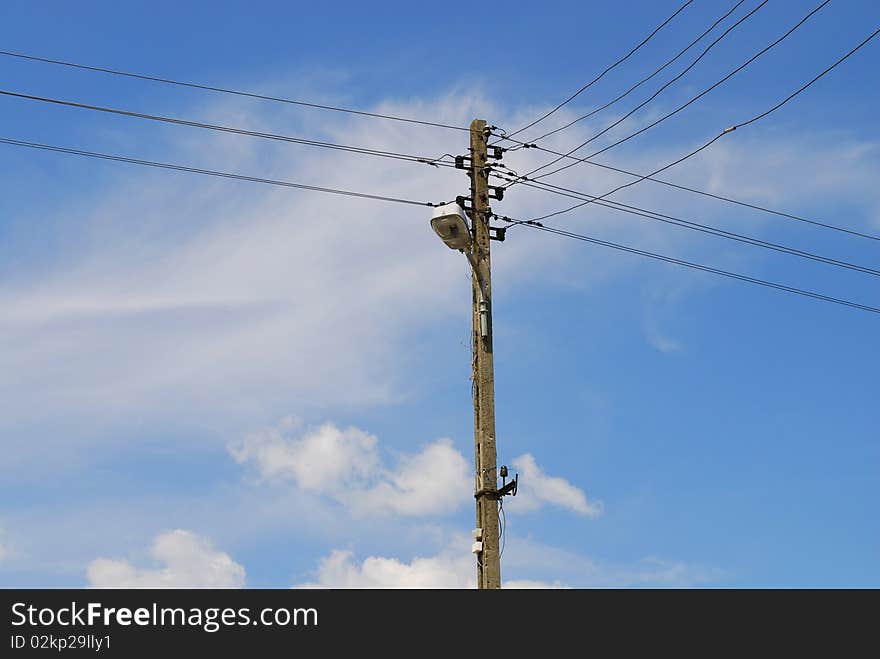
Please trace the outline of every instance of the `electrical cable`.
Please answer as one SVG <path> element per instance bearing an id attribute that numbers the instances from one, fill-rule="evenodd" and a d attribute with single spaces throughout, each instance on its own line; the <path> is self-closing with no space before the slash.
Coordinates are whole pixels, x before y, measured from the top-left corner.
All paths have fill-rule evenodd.
<path id="1" fill-rule="evenodd" d="M 549 111 L 537 119 L 510 134 L 508 138 L 518 134 L 545 120 L 585 91 L 612 70 L 624 62 L 655 36 L 657 33 L 693 2 L 693 0 L 687 0 L 684 4 L 679 7 L 675 12 L 668 17 L 645 38 L 625 55 L 609 66 L 598 75 L 565 100 Z"/>
<path id="2" fill-rule="evenodd" d="M 36 149 L 133 164 L 218 177 L 259 183 L 353 197 L 420 206 L 435 207 L 442 205 L 442 203 L 423 202 L 405 199 L 344 190 L 244 175 L 139 159 L 37 143 L 0 137 L 0 143 Z"/>
<path id="3" fill-rule="evenodd" d="M 738 0 L 731 8 L 684 48 L 649 75 L 642 79 L 618 96 L 605 104 L 581 116 L 562 126 L 552 130 L 530 141 L 538 142 L 549 136 L 565 130 L 579 122 L 605 110 L 624 98 L 657 75 L 677 60 L 712 31 L 735 11 L 746 0 Z"/>
<path id="4" fill-rule="evenodd" d="M 504 549 L 506 545 L 506 538 L 505 534 L 506 522 L 506 516 L 503 507 L 503 497 L 498 499 L 499 513 L 499 541 L 500 545 L 499 556 L 499 561 L 503 555 Z"/>
<path id="5" fill-rule="evenodd" d="M 646 77 L 642 79 L 621 94 L 605 104 L 575 119 L 530 141 L 538 142 L 552 135 L 567 129 L 585 119 L 589 118 L 610 107 L 627 96 L 639 87 L 653 78 L 677 60 L 712 31 L 718 25 L 732 14 L 746 0 L 738 0 L 728 11 L 719 18 L 702 33 L 674 56 Z M 522 147 L 517 147 L 509 150 L 517 150 Z"/>
<path id="6" fill-rule="evenodd" d="M 855 230 L 807 218 L 783 211 L 781 211 L 739 200 L 726 196 L 675 183 L 667 180 L 655 178 L 650 175 L 645 175 L 603 163 L 584 159 L 578 159 L 583 163 L 636 178 L 642 181 L 646 180 L 661 185 L 698 195 L 737 205 L 780 217 L 813 225 L 818 227 L 841 232 L 863 238 L 880 241 L 880 236 L 863 233 Z M 556 155 L 561 153 L 539 147 L 534 148 Z"/>
<path id="7" fill-rule="evenodd" d="M 644 250 L 560 229 L 539 224 L 532 220 L 512 220 L 511 223 L 522 224 L 538 230 L 646 257 L 750 283 L 827 302 L 880 314 L 880 308 L 826 295 L 819 293 L 741 274 Z"/>
<path id="8" fill-rule="evenodd" d="M 828 4 L 831 0 L 824 0 L 781 36 L 773 42 L 759 51 L 745 62 L 730 72 L 722 78 L 683 104 L 656 120 L 634 132 L 594 152 L 584 159 L 590 159 L 622 144 L 637 136 L 642 134 L 682 111 L 747 67 L 764 54 L 783 41 L 814 15 Z M 541 175 L 541 177 L 549 176 L 574 166 L 577 162 L 573 162 Z M 579 149 L 581 145 L 569 151 L 566 155 L 571 155 Z M 557 158 L 556 160 L 546 165 L 547 167 L 563 158 Z"/>
<path id="9" fill-rule="evenodd" d="M 591 143 L 622 123 L 654 100 L 663 92 L 683 77 L 707 55 L 712 49 L 735 29 L 750 18 L 770 1 L 763 0 L 751 10 L 730 26 L 714 40 L 685 68 L 666 82 L 650 96 L 617 119 L 568 152 L 567 155 L 572 155 L 585 146 Z M 531 177 L 536 173 L 560 161 L 562 157 L 556 159 L 530 171 L 525 175 Z M 535 141 L 542 139 L 538 137 Z"/>
<path id="10" fill-rule="evenodd" d="M 454 167 L 452 163 L 440 162 L 447 154 L 438 158 L 432 158 L 354 146 L 314 140 L 277 134 L 254 131 L 163 116 L 136 112 L 45 97 L 4 90 L 0 90 L 0 95 L 17 98 L 129 117 L 236 134 L 330 149 L 422 163 L 437 167 L 443 166 Z"/>
<path id="11" fill-rule="evenodd" d="M 590 198 L 593 203 L 616 211 L 689 229 L 770 250 L 862 273 L 880 277 L 880 270 L 829 257 L 780 244 L 762 240 L 754 237 L 729 231 L 690 220 L 613 201 L 598 201 L 594 196 L 575 190 L 540 182 L 536 183 L 524 183 L 525 186 L 576 199 Z M 503 216 L 494 215 L 498 219 L 504 220 Z"/>
<path id="12" fill-rule="evenodd" d="M 762 119 L 783 106 L 807 89 L 854 54 L 877 36 L 880 32 L 879 28 L 835 62 L 781 101 L 770 108 L 747 120 L 734 125 L 724 130 L 701 146 L 685 155 L 634 181 L 621 185 L 594 199 L 593 201 L 603 199 L 623 189 L 637 184 L 679 164 L 704 150 L 726 135 L 731 133 L 742 127 L 747 126 Z M 541 220 L 564 213 L 592 202 L 588 201 L 563 210 L 557 211 L 534 219 Z M 544 176 L 528 180 L 538 180 Z"/>
<path id="13" fill-rule="evenodd" d="M 261 94 L 196 83 L 188 82 L 108 68 L 87 65 L 10 51 L 0 51 L 0 56 L 3 56 L 97 72 L 172 85 L 270 101 L 312 108 L 409 123 L 454 130 L 470 132 L 470 128 L 442 123 L 354 109 Z"/>

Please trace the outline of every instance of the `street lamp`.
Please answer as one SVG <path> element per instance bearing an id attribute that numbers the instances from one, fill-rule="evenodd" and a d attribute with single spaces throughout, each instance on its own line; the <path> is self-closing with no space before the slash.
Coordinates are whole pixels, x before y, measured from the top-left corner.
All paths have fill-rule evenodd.
<path id="1" fill-rule="evenodd" d="M 446 245 L 452 249 L 463 251 L 471 247 L 472 239 L 467 217 L 461 206 L 455 202 L 439 205 L 434 210 L 430 226 Z"/>
<path id="2" fill-rule="evenodd" d="M 473 241 L 467 216 L 463 208 L 456 202 L 441 205 L 435 208 L 430 222 L 433 230 L 449 248 L 461 251 L 468 259 L 477 278 L 482 296 L 481 305 L 481 319 L 485 319 L 485 306 L 489 299 L 483 277 L 472 249 Z M 487 320 L 483 320 L 482 324 L 486 327 L 484 337 L 488 331 Z"/>

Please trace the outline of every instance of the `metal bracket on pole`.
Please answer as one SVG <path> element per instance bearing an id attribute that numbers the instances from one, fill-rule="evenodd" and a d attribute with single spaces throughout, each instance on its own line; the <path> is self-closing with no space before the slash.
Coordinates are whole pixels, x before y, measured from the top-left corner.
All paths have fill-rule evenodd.
<path id="1" fill-rule="evenodd" d="M 484 488 L 475 492 L 474 497 L 478 499 L 484 496 L 496 500 L 500 500 L 502 497 L 507 495 L 516 496 L 518 488 L 518 475 L 517 473 L 512 481 L 503 485 L 500 489 Z"/>
<path id="2" fill-rule="evenodd" d="M 508 495 L 516 496 L 518 488 L 518 474 L 516 474 L 513 480 L 509 483 L 505 483 L 497 492 L 498 498 Z"/>

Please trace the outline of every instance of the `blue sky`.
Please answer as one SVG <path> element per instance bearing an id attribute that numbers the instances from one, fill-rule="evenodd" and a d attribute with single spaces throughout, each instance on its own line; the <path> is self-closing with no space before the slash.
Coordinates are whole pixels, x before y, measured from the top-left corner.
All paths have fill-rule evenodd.
<path id="1" fill-rule="evenodd" d="M 256 587 L 470 585 L 473 569 L 468 537 L 473 524 L 468 265 L 430 233 L 427 208 L 380 204 L 0 146 L 0 446 L 0 584 L 7 586 L 208 585 Z M 522 495 L 508 501 L 503 575 L 512 585 L 780 587 L 880 586 L 880 529 L 871 505 L 879 493 L 876 315 L 744 284 L 517 227 L 493 247 L 498 458 L 521 472 Z M 482 34 L 470 35 L 473 5 L 241 3 L 4 3 L 0 50 L 461 125 L 478 116 L 511 131 L 550 109 L 635 45 L 680 2 L 511 3 L 486 9 Z M 869 233 L 880 234 L 877 44 L 873 42 L 786 107 L 664 174 L 668 180 Z M 0 97 L 4 137 L 428 201 L 447 200 L 467 190 L 461 173 Z M 467 134 L 280 105 L 0 57 L 1 89 L 233 126 L 424 155 L 462 152 Z M 874 3 L 834 0 L 792 36 L 690 109 L 596 160 L 640 172 L 650 171 L 781 100 L 877 28 L 880 12 Z M 880 296 L 872 277 L 589 206 L 553 220 L 558 227 L 876 306 Z M 614 199 L 876 268 L 878 243 L 642 182 Z M 784 32 L 819 2 L 771 0 L 677 83 L 607 136 L 611 142 L 686 101 Z M 632 58 L 546 122 L 547 130 L 603 104 L 683 47 L 735 3 L 696 0 Z M 696 49 L 624 101 L 546 142 L 566 151 L 616 119 L 697 56 Z M 532 217 L 569 205 L 564 198 L 516 186 L 494 210 L 513 217 Z M 597 195 L 626 180 L 582 164 L 548 180 Z M 521 172 L 545 161 L 540 153 L 516 152 L 504 161 Z"/>

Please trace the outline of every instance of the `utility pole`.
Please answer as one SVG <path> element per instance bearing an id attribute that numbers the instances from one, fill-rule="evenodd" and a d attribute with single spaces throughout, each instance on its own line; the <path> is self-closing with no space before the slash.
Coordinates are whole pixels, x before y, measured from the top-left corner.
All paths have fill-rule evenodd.
<path id="1" fill-rule="evenodd" d="M 490 172 L 488 139 L 491 131 L 484 120 L 476 119 L 470 125 L 470 147 L 468 156 L 455 156 L 455 167 L 467 171 L 471 182 L 469 199 L 459 195 L 454 202 L 435 205 L 431 221 L 431 228 L 449 248 L 463 252 L 472 266 L 472 387 L 474 411 L 476 527 L 472 549 L 477 558 L 477 587 L 481 589 L 496 589 L 501 588 L 499 535 L 499 508 L 502 497 L 517 494 L 518 474 L 508 483 L 508 467 L 501 465 L 502 488 L 498 488 L 499 471 L 496 462 L 493 344 L 490 253 L 490 240 L 505 240 L 506 227 L 490 227 L 492 215 L 488 199 L 502 200 L 504 187 L 488 185 Z M 504 148 L 493 145 L 491 155 L 496 160 L 502 159 Z"/>
<path id="2" fill-rule="evenodd" d="M 490 217 L 488 176 L 489 172 L 486 121 L 475 119 L 470 126 L 470 156 L 472 248 L 473 342 L 473 390 L 475 445 L 475 478 L 476 524 L 481 533 L 482 550 L 477 553 L 477 584 L 479 589 L 498 589 L 501 585 L 499 544 L 499 527 L 495 423 L 490 251 Z"/>

